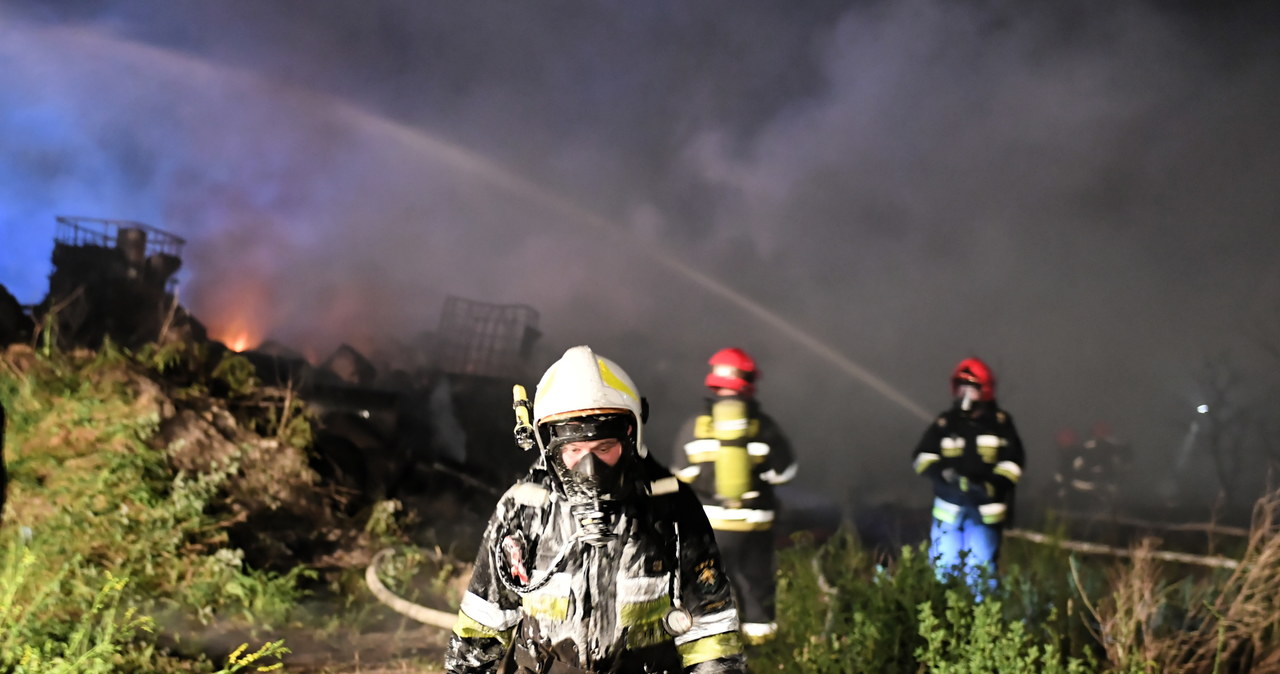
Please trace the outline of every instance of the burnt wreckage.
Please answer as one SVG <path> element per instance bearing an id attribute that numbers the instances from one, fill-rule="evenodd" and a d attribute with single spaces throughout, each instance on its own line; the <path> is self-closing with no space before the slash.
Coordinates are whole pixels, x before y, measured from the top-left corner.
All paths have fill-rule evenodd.
<path id="1" fill-rule="evenodd" d="M 138 222 L 65 216 L 57 218 L 58 227 L 52 256 L 53 268 L 47 298 L 35 308 L 35 314 L 53 322 L 60 345 L 98 347 L 106 338 L 128 349 L 159 340 L 172 330 L 174 336 L 205 340 L 205 330 L 180 308 L 173 294 L 185 240 L 168 232 Z"/>
<path id="2" fill-rule="evenodd" d="M 343 345 L 315 366 L 284 345 L 270 341 L 244 353 L 265 386 L 277 390 L 282 405 L 287 394 L 305 402 L 317 423 L 313 455 L 321 472 L 352 495 L 348 505 L 353 511 L 385 498 L 398 498 L 411 509 L 424 493 L 445 491 L 481 493 L 490 507 L 500 487 L 524 470 L 508 434 L 511 384 L 527 377 L 526 366 L 539 337 L 537 312 L 529 306 L 492 304 L 452 297 L 446 300 L 437 330 L 422 336 L 395 358 L 401 368 L 379 367 L 350 345 Z M 35 307 L 23 307 L 0 286 L 0 339 L 5 343 L 29 341 L 40 327 L 63 348 L 98 347 L 108 341 L 133 350 L 152 342 L 185 341 L 210 345 L 215 362 L 226 346 L 210 339 L 204 326 L 177 302 L 175 274 L 181 269 L 185 239 L 166 231 L 135 221 L 58 216 L 48 295 Z"/>
<path id="3" fill-rule="evenodd" d="M 327 463 L 324 472 L 338 483 L 363 494 L 365 503 L 394 497 L 410 508 L 420 504 L 425 511 L 430 500 L 444 492 L 483 492 L 482 500 L 490 507 L 501 489 L 527 468 L 512 442 L 509 430 L 511 384 L 527 378 L 527 366 L 538 338 L 537 312 L 528 306 L 490 304 L 452 297 L 447 299 L 437 331 L 421 336 L 402 360 L 415 362 L 411 368 L 380 370 L 353 346 L 343 344 L 316 367 L 280 343 L 269 342 L 241 354 L 253 363 L 261 379 L 269 385 L 295 390 L 318 420 L 317 453 Z"/>

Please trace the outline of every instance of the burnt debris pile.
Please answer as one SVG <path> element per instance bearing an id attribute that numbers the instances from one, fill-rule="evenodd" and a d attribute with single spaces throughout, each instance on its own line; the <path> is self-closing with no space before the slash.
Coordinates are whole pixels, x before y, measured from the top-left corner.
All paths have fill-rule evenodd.
<path id="1" fill-rule="evenodd" d="M 107 339 L 127 348 L 138 348 L 145 344 L 170 339 L 205 339 L 205 329 L 179 305 L 172 291 L 175 286 L 174 274 L 181 268 L 181 255 L 185 240 L 167 232 L 138 222 L 75 217 L 59 217 L 52 258 L 53 268 L 47 298 L 33 310 L 36 316 L 52 325 L 59 346 L 97 348 Z"/>
<path id="2" fill-rule="evenodd" d="M 365 520 L 377 505 L 393 499 L 400 505 L 405 532 L 427 544 L 473 549 L 487 513 L 504 487 L 529 465 L 511 438 L 511 385 L 526 382 L 539 333 L 537 312 L 528 306 L 493 304 L 452 297 L 446 301 L 437 329 L 404 346 L 368 354 L 344 343 L 325 358 L 309 360 L 288 345 L 271 340 L 238 354 L 209 336 L 204 326 L 178 303 L 174 275 L 182 266 L 183 239 L 156 228 L 130 221 L 61 217 L 58 222 L 48 296 L 37 305 L 24 307 L 0 286 L 0 346 L 14 343 L 72 351 L 110 346 L 133 353 L 182 352 L 191 367 L 167 367 L 157 381 L 166 401 L 155 440 L 176 469 L 203 474 L 233 465 L 235 473 L 228 485 L 230 534 L 252 564 L 283 569 L 295 564 L 354 566 L 368 562 L 359 542 Z M 208 374 L 208 390 L 194 393 Z"/>

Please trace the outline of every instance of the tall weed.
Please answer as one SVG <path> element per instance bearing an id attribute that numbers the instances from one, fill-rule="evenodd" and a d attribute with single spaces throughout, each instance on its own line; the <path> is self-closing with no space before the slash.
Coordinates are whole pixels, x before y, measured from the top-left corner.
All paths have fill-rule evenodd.
<path id="1" fill-rule="evenodd" d="M 164 453 L 147 444 L 160 422 L 156 400 L 140 394 L 156 388 L 137 364 L 109 344 L 97 352 L 35 356 L 0 366 L 0 401 L 10 413 L 6 445 L 10 482 L 3 534 L 22 541 L 20 549 L 12 545 L 0 565 L 0 625 L 3 663 L 13 663 L 13 671 L 168 671 L 177 666 L 156 652 L 145 613 L 176 610 L 208 622 L 216 618 L 264 628 L 282 623 L 301 595 L 299 580 L 309 572 L 300 568 L 280 575 L 245 567 L 240 551 L 228 546 L 226 523 L 213 518 L 213 504 L 237 468 L 232 464 L 196 476 L 171 471 Z M 254 652 L 254 660 L 265 666 L 283 647 L 269 644 Z M 187 671 L 210 671 L 213 665 L 187 662 L 180 667 Z M 246 666 L 245 656 L 227 667 Z"/>

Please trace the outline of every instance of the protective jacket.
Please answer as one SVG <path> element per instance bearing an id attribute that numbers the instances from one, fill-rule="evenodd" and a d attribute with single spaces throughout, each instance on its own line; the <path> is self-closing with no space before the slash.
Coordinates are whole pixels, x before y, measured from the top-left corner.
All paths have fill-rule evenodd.
<path id="1" fill-rule="evenodd" d="M 603 545 L 589 545 L 579 539 L 580 526 L 557 479 L 540 462 L 501 498 L 486 530 L 467 593 L 462 602 L 445 661 L 446 672 L 523 672 L 577 674 L 584 672 L 656 672 L 712 674 L 745 672 L 737 615 L 712 532 L 693 493 L 650 458 L 638 459 L 626 494 L 617 500 L 612 522 L 616 536 Z M 664 628 L 664 619 L 675 608 L 687 611 L 684 627 Z"/>
<path id="2" fill-rule="evenodd" d="M 690 485 L 700 498 L 713 529 L 727 531 L 768 531 L 774 523 L 777 500 L 773 487 L 794 479 L 797 467 L 789 442 L 772 418 L 760 410 L 754 399 L 732 398 L 743 403 L 742 433 L 727 441 L 723 426 L 736 424 L 717 417 L 714 407 L 725 402 L 725 397 L 707 400 L 704 412 L 686 422 L 678 434 L 672 459 L 676 477 Z M 743 446 L 744 465 L 726 461 L 726 452 Z M 725 482 L 742 484 L 730 493 L 725 493 Z M 742 472 L 728 480 L 725 471 Z"/>
<path id="3" fill-rule="evenodd" d="M 955 522 L 961 511 L 968 507 L 976 507 L 984 524 L 1000 524 L 1006 519 L 1009 495 L 1023 473 L 1024 450 L 1011 416 L 992 402 L 977 402 L 971 411 L 963 411 L 958 403 L 937 418 L 925 432 L 914 452 L 914 468 L 917 473 L 932 478 L 934 495 L 933 514 L 935 519 L 948 523 Z"/>

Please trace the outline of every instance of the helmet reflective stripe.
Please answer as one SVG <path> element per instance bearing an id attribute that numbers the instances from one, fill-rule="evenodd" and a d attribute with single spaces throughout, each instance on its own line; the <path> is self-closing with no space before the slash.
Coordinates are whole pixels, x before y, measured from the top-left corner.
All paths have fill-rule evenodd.
<path id="1" fill-rule="evenodd" d="M 604 380 L 605 384 L 623 393 L 633 399 L 638 400 L 639 397 L 635 390 L 634 385 L 627 376 L 619 367 L 617 372 L 621 372 L 621 377 L 613 372 L 610 366 L 610 362 L 603 358 L 597 357 L 596 359 L 602 379 Z"/>
<path id="2" fill-rule="evenodd" d="M 538 384 L 534 400 L 535 425 L 540 428 L 550 421 L 593 413 L 624 412 L 633 416 L 635 427 L 635 444 L 641 456 L 647 453 L 643 443 L 641 402 L 637 387 L 624 370 L 612 361 L 596 354 L 587 346 L 576 346 L 567 350 L 563 356 L 549 367 Z"/>
<path id="3" fill-rule="evenodd" d="M 713 389 L 726 388 L 745 395 L 751 395 L 754 391 L 754 382 L 758 375 L 754 360 L 742 350 L 737 348 L 726 348 L 716 352 L 708 361 L 711 368 L 704 381 L 705 385 Z"/>

